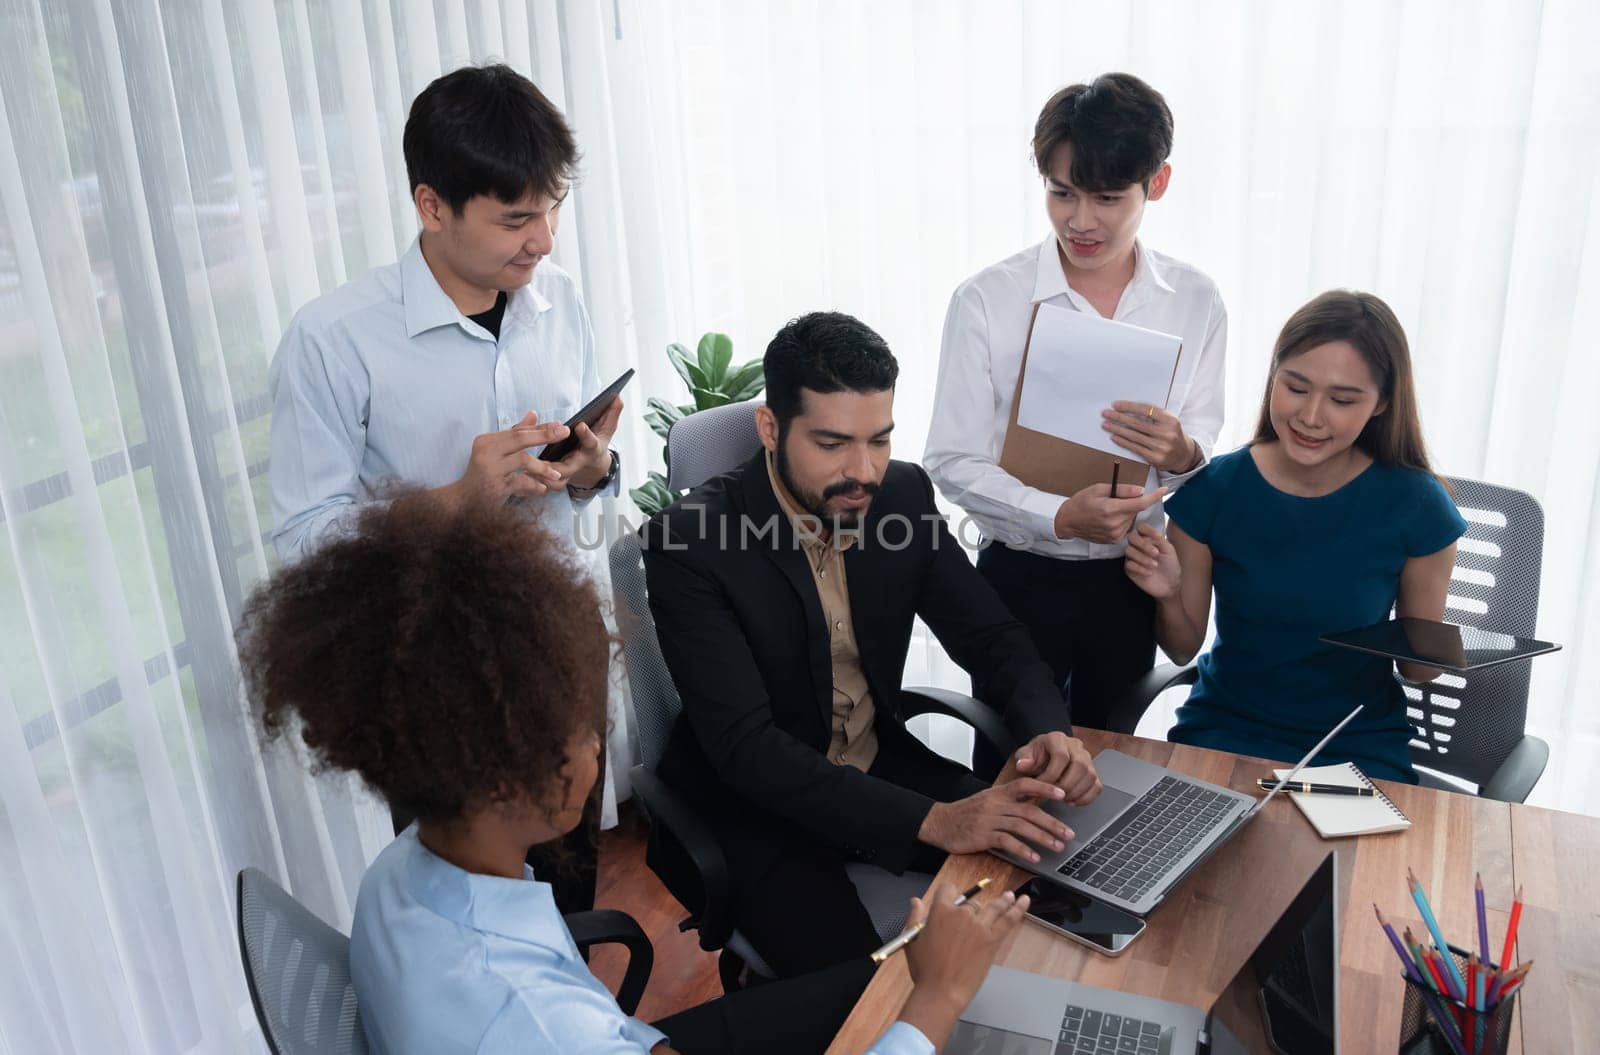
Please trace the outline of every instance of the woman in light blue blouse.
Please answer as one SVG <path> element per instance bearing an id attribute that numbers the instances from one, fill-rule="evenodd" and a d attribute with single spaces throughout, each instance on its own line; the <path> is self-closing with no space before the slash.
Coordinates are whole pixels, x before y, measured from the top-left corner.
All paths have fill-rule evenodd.
<path id="1" fill-rule="evenodd" d="M 355 529 L 280 572 L 253 597 L 245 615 L 241 653 L 247 681 L 269 735 L 296 728 L 321 765 L 354 771 L 398 809 L 419 819 L 374 859 L 361 884 L 351 939 L 351 972 L 368 1041 L 378 1055 L 470 1053 L 821 1052 L 840 1026 L 873 972 L 868 959 L 734 994 L 649 1025 L 625 1014 L 583 961 L 545 883 L 524 864 L 529 847 L 556 841 L 576 825 L 597 775 L 611 647 L 593 586 L 570 562 L 566 549 L 534 521 L 491 503 L 453 510 L 419 491 L 365 509 Z M 943 1044 L 1003 942 L 1019 925 L 1027 901 L 1004 894 L 975 909 L 955 906 L 953 890 L 941 889 L 912 903 L 912 919 L 930 918 L 927 930 L 906 950 L 915 987 L 900 1016 L 870 1050 L 880 1055 L 927 1055 Z"/>
<path id="2" fill-rule="evenodd" d="M 1411 729 L 1392 661 L 1323 644 L 1320 635 L 1379 622 L 1391 614 L 1441 620 L 1457 544 L 1467 525 L 1426 457 L 1405 333 L 1388 305 L 1371 294 L 1337 290 L 1320 295 L 1293 314 L 1278 339 L 1255 436 L 1246 447 L 1216 459 L 1167 502 L 1168 535 L 1143 524 L 1129 543 L 1127 575 L 1157 600 L 1156 639 L 1175 661 L 1187 662 L 1203 643 L 1215 590 L 1217 638 L 1198 664 L 1199 681 L 1178 714 L 1171 740 L 1294 762 L 1358 703 L 1366 708 L 1322 753 L 1323 762 L 1353 761 L 1371 776 L 1416 783 L 1408 748 Z M 1430 680 L 1438 671 L 1401 664 L 1403 678 Z"/>

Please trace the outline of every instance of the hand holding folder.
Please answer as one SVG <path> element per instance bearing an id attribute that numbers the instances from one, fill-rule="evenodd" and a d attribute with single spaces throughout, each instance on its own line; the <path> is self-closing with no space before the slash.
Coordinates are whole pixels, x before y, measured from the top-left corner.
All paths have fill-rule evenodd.
<path id="1" fill-rule="evenodd" d="M 1172 472 L 1187 472 L 1199 465 L 1202 456 L 1197 444 L 1185 434 L 1178 416 L 1157 406 L 1119 399 L 1101 412 L 1101 426 L 1116 445 L 1128 451 L 1134 457 L 1156 468 Z"/>
<path id="2" fill-rule="evenodd" d="M 1181 352 L 1180 339 L 1048 304 L 1035 305 L 1000 461 L 1001 467 L 1024 484 L 1064 497 L 1077 497 L 1095 484 L 1107 485 L 1108 491 L 1088 496 L 1112 498 L 1108 485 L 1118 466 L 1147 473 L 1148 464 L 1130 447 L 1113 442 L 1114 432 L 1103 428 L 1101 410 L 1124 400 L 1144 406 L 1151 417 L 1167 405 Z M 1125 472 L 1131 484 L 1135 473 Z"/>

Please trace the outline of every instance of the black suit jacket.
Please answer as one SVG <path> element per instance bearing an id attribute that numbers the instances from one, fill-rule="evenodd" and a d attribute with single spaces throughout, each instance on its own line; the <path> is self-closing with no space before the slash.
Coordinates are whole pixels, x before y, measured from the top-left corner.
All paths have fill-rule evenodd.
<path id="1" fill-rule="evenodd" d="M 740 469 L 706 483 L 645 524 L 642 534 L 649 598 L 660 646 L 684 705 L 658 769 L 660 777 L 697 804 L 731 855 L 757 867 L 796 829 L 851 856 L 903 872 L 932 799 L 827 758 L 833 699 L 829 636 L 812 574 L 794 531 L 777 502 L 761 451 Z M 844 561 L 855 636 L 875 707 L 880 752 L 906 749 L 911 738 L 897 705 L 915 615 L 921 616 L 953 658 L 981 681 L 1019 743 L 1049 730 L 1071 730 L 1065 702 L 1029 636 L 974 568 L 936 509 L 931 482 L 919 465 L 893 461 Z"/>

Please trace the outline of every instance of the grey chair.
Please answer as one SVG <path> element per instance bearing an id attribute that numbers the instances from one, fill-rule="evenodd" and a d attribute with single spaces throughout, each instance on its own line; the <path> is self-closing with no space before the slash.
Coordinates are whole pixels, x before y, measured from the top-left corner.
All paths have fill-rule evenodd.
<path id="1" fill-rule="evenodd" d="M 732 924 L 733 893 L 723 852 L 707 825 L 654 772 L 683 705 L 659 648 L 649 605 L 639 537 L 630 533 L 617 540 L 608 551 L 616 619 L 622 642 L 640 758 L 630 773 L 633 790 L 649 817 L 651 851 L 686 855 L 700 877 L 701 891 L 696 903 L 683 906 L 690 914 L 680 925 L 680 930 L 696 929 L 702 949 L 723 952 L 719 965 L 725 990 L 737 989 L 745 968 L 766 979 L 775 974 Z M 675 422 L 668 434 L 669 488 L 691 488 L 742 465 L 759 449 L 753 405 L 747 402 L 698 412 Z M 845 867 L 880 936 L 886 940 L 903 929 L 910 897 L 923 894 L 933 877 L 920 873 L 894 874 L 875 866 L 855 862 Z M 963 720 L 1003 755 L 1015 746 L 999 715 L 970 697 L 941 688 L 902 689 L 899 708 L 903 716 L 937 712 Z"/>
<path id="2" fill-rule="evenodd" d="M 365 1055 L 369 1051 L 349 970 L 349 939 L 314 915 L 262 871 L 247 867 L 237 877 L 237 930 L 245 976 L 258 1022 L 272 1055 Z M 612 942 L 624 945 L 631 955 L 618 995 L 619 1006 L 630 1015 L 636 1010 L 653 965 L 653 946 L 633 918 L 613 909 L 569 914 L 565 919 L 577 946 L 586 953 L 591 945 Z"/>
<path id="3" fill-rule="evenodd" d="M 756 400 L 703 410 L 683 417 L 673 424 L 668 432 L 666 457 L 668 471 L 667 486 L 672 491 L 692 489 L 712 478 L 736 468 L 755 453 L 761 444 L 755 422 L 755 412 L 764 402 Z"/>
<path id="4" fill-rule="evenodd" d="M 1410 751 L 1423 786 L 1460 792 L 1461 784 L 1441 779 L 1441 775 L 1476 786 L 1478 796 L 1506 802 L 1524 802 L 1546 768 L 1550 748 L 1543 740 L 1525 733 L 1530 665 L 1522 660 L 1463 674 L 1445 673 L 1426 685 L 1403 684 L 1414 732 Z M 1525 492 L 1472 480 L 1450 479 L 1456 503 L 1470 527 L 1459 543 L 1450 591 L 1456 602 L 1446 613 L 1449 621 L 1519 636 L 1534 637 L 1539 596 L 1544 522 L 1540 505 Z M 1196 683 L 1195 667 L 1164 664 L 1151 671 L 1114 706 L 1108 729 L 1131 734 L 1149 705 L 1167 688 Z"/>

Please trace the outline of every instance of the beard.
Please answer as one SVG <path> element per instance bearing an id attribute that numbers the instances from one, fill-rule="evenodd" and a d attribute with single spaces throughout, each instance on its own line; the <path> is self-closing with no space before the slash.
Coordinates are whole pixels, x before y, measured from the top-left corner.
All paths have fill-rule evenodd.
<path id="1" fill-rule="evenodd" d="M 874 498 L 882 488 L 879 482 L 859 481 L 847 478 L 830 485 L 820 492 L 812 491 L 801 486 L 794 476 L 786 451 L 787 436 L 781 429 L 774 460 L 778 477 L 798 505 L 806 512 L 817 518 L 825 529 L 839 529 L 852 530 L 859 526 L 863 511 L 832 512 L 828 507 L 829 500 L 839 496 L 863 491 Z"/>

